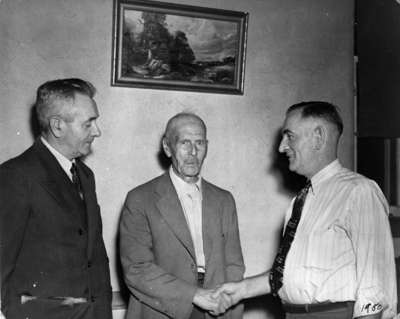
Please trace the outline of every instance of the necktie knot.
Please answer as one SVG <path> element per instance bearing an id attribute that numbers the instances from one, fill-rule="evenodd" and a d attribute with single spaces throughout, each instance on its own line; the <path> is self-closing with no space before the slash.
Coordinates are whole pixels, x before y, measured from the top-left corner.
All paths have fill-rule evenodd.
<path id="1" fill-rule="evenodd" d="M 200 192 L 198 186 L 195 184 L 189 184 L 187 185 L 186 186 L 186 194 L 193 200 L 198 199 L 200 195 Z"/>
<path id="2" fill-rule="evenodd" d="M 74 179 L 74 177 L 77 177 L 77 168 L 75 163 L 72 163 L 70 170 L 70 171 L 72 175 L 72 179 Z"/>
<path id="3" fill-rule="evenodd" d="M 307 195 L 310 188 L 312 187 L 311 180 L 307 180 L 307 181 L 304 187 L 302 188 L 297 196 L 298 197 L 303 197 Z"/>

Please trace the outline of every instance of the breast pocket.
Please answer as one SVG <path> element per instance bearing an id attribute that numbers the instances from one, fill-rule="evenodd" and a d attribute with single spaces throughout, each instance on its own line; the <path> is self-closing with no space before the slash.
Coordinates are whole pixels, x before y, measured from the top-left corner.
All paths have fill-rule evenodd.
<path id="1" fill-rule="evenodd" d="M 352 253 L 352 248 L 350 240 L 347 236 L 345 231 L 341 227 L 334 225 L 322 230 L 312 232 L 308 239 L 307 261 L 309 265 L 316 270 L 323 271 L 328 271 L 332 269 L 337 269 L 340 265 L 348 263 L 351 259 Z"/>

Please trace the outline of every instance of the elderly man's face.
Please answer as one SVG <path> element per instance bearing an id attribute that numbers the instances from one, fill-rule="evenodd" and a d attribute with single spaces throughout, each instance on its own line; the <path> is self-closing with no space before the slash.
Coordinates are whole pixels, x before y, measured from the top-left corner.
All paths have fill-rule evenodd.
<path id="1" fill-rule="evenodd" d="M 64 121 L 62 141 L 63 145 L 64 155 L 70 159 L 87 155 L 91 152 L 91 145 L 94 139 L 100 136 L 101 133 L 97 125 L 96 121 L 99 116 L 98 110 L 95 102 L 88 96 L 79 93 L 75 95 L 73 110 L 71 115 L 72 117 L 72 121 Z"/>
<path id="2" fill-rule="evenodd" d="M 192 183 L 196 182 L 200 173 L 203 162 L 207 152 L 207 142 L 205 130 L 201 122 L 194 118 L 183 118 L 178 120 L 168 141 L 165 141 L 163 144 L 166 155 L 171 158 L 174 171 L 184 180 L 187 182 Z"/>
<path id="3" fill-rule="evenodd" d="M 315 160 L 315 151 L 313 145 L 313 131 L 315 124 L 312 118 L 303 119 L 299 110 L 293 111 L 288 114 L 283 125 L 282 132 L 282 139 L 279 148 L 279 152 L 284 153 L 287 155 L 289 162 L 289 169 L 310 179 L 315 173 L 313 169 Z"/>

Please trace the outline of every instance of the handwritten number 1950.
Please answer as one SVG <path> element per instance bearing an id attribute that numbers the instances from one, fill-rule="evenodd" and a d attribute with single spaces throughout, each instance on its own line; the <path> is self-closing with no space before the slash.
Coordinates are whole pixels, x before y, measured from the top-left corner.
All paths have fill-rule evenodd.
<path id="1" fill-rule="evenodd" d="M 374 304 L 369 303 L 364 305 L 363 305 L 361 309 L 361 312 L 365 312 L 368 313 L 378 311 L 382 309 L 382 305 L 378 303 Z"/>

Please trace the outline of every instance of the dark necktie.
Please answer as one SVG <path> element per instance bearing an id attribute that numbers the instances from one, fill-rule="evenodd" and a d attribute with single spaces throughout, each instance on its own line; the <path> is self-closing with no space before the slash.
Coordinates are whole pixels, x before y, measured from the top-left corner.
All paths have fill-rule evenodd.
<path id="1" fill-rule="evenodd" d="M 75 163 L 72 163 L 72 165 L 70 171 L 72 175 L 72 182 L 74 185 L 79 195 L 82 200 L 84 199 L 84 195 L 78 172 L 77 169 L 77 167 Z"/>
<path id="2" fill-rule="evenodd" d="M 269 280 L 271 288 L 271 293 L 276 296 L 283 283 L 283 274 L 285 262 L 286 257 L 289 251 L 291 245 L 295 236 L 296 230 L 300 220 L 303 206 L 310 187 L 311 187 L 311 183 L 309 180 L 306 185 L 297 195 L 294 202 L 291 217 L 287 223 L 283 238 L 281 241 L 279 249 L 270 272 Z"/>

